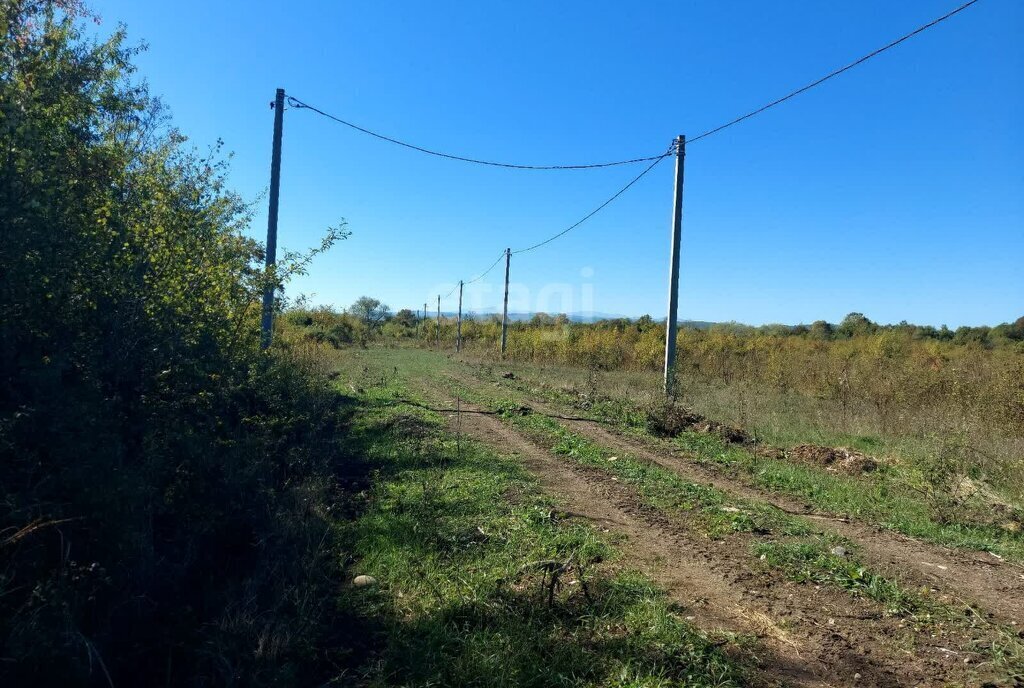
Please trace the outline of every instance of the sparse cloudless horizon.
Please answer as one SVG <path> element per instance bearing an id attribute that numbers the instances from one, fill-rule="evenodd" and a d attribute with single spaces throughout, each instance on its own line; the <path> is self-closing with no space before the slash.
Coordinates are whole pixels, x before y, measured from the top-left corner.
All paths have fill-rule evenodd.
<path id="1" fill-rule="evenodd" d="M 681 133 L 691 137 L 788 93 L 955 8 L 958 0 L 792 2 L 530 2 L 506 3 L 315 1 L 293 3 L 93 0 L 103 35 L 124 22 L 131 43 L 146 42 L 138 70 L 169 108 L 174 124 L 202 151 L 220 139 L 233 155 L 229 184 L 258 205 L 250 234 L 264 241 L 275 88 L 358 125 L 435 150 L 524 164 L 572 164 L 658 155 Z M 881 323 L 993 325 L 1024 315 L 1024 4 L 1016 0 L 982 0 L 954 17 L 805 94 L 687 148 L 681 264 L 680 319 L 753 323 L 837 321 L 853 310 Z M 366 293 L 394 308 L 435 308 L 437 296 L 488 268 L 507 246 L 514 250 L 536 243 L 582 218 L 642 170 L 642 164 L 585 171 L 527 171 L 490 168 L 435 158 L 366 136 L 306 110 L 288 109 L 284 114 L 279 246 L 298 251 L 318 243 L 326 227 L 344 218 L 351 233 L 288 288 L 289 295 L 310 294 L 314 303 L 345 307 Z M 673 160 L 668 158 L 606 209 L 557 241 L 512 259 L 511 311 L 571 311 L 665 318 Z M 466 293 L 466 311 L 501 310 L 502 264 Z M 455 293 L 441 304 L 445 312 L 455 309 Z"/>

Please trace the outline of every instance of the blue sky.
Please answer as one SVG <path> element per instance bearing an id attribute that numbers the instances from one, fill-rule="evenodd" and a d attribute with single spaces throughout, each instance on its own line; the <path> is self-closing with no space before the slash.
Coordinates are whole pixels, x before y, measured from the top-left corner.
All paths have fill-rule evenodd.
<path id="1" fill-rule="evenodd" d="M 691 137 L 803 85 L 955 7 L 958 0 L 862 0 L 763 2 L 744 0 L 631 3 L 593 2 L 246 2 L 94 0 L 105 31 L 123 21 L 132 39 L 148 42 L 139 70 L 172 110 L 175 123 L 202 150 L 220 137 L 234 154 L 230 181 L 248 198 L 259 198 L 268 185 L 273 96 L 275 87 L 357 124 L 422 145 L 468 156 L 538 164 L 600 161 L 660 153 L 679 132 Z M 961 14 L 794 100 L 687 148 L 680 317 L 754 323 L 835 320 L 856 309 L 881 322 L 993 324 L 1024 315 L 1024 41 L 1024 2 L 983 0 Z M 279 243 L 294 250 L 316 244 L 324 227 L 344 217 L 353 233 L 289 289 L 341 307 L 368 293 L 397 308 L 421 305 L 485 269 L 506 246 L 523 247 L 563 229 L 602 202 L 643 168 L 621 167 L 595 171 L 530 172 L 493 169 L 436 159 L 366 137 L 304 110 L 288 110 L 285 119 Z M 511 310 L 583 310 L 664 317 L 673 165 L 669 159 L 603 212 L 555 243 L 513 259 Z M 501 265 L 466 294 L 468 309 L 500 308 Z M 265 237 L 265 198 L 252 233 Z"/>

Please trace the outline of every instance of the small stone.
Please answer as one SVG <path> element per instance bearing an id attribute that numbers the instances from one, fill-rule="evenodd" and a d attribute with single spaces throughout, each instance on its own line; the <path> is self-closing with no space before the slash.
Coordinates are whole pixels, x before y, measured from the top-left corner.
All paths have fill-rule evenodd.
<path id="1" fill-rule="evenodd" d="M 855 673 L 853 678 L 854 678 L 855 681 L 859 680 L 861 678 L 861 674 L 859 673 Z"/>
<path id="2" fill-rule="evenodd" d="M 374 577 L 367 575 L 357 575 L 353 580 L 353 585 L 357 587 L 366 587 L 376 585 L 377 581 Z"/>
<path id="3" fill-rule="evenodd" d="M 843 546 L 837 546 L 833 548 L 832 547 L 831 552 L 834 556 L 843 557 L 847 556 L 847 551 Z"/>

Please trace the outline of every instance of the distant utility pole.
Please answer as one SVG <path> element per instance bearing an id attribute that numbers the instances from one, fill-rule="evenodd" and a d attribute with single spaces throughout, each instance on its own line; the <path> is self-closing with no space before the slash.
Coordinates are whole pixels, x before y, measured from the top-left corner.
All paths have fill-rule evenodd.
<path id="1" fill-rule="evenodd" d="M 461 344 L 462 340 L 461 335 L 462 309 L 463 287 L 464 285 L 462 280 L 460 280 L 459 285 L 458 316 L 457 322 L 456 351 L 458 354 L 461 350 Z"/>
<path id="2" fill-rule="evenodd" d="M 416 336 L 417 340 L 419 338 L 420 324 L 420 315 L 418 310 L 417 309 L 415 321 L 416 325 Z"/>
<path id="3" fill-rule="evenodd" d="M 507 322 L 508 300 L 511 250 L 507 248 L 505 254 L 506 261 L 505 272 L 503 310 L 501 326 L 501 354 L 503 357 L 506 351 L 507 337 Z"/>
<path id="4" fill-rule="evenodd" d="M 278 217 L 283 117 L 285 93 L 284 89 L 278 88 L 275 95 L 271 174 L 269 196 L 268 225 L 265 260 L 268 278 L 276 264 L 276 253 Z M 263 296 L 261 330 L 261 348 L 266 349 L 270 346 L 272 338 L 274 295 L 275 289 L 272 281 L 266 285 Z"/>
<path id="5" fill-rule="evenodd" d="M 672 397 L 674 390 L 676 348 L 680 247 L 682 223 L 685 144 L 685 135 L 679 135 L 676 140 L 676 158 L 671 235 L 670 268 L 665 354 L 664 381 L 664 389 L 666 396 Z"/>
<path id="6" fill-rule="evenodd" d="M 428 335 L 429 336 L 428 332 L 428 328 L 426 327 L 427 309 L 427 304 L 425 301 L 423 312 L 423 333 L 425 341 Z"/>
<path id="7" fill-rule="evenodd" d="M 437 312 L 436 335 L 436 344 L 438 349 L 440 350 L 440 337 L 441 325 L 440 304 L 441 298 L 438 294 L 437 301 Z"/>

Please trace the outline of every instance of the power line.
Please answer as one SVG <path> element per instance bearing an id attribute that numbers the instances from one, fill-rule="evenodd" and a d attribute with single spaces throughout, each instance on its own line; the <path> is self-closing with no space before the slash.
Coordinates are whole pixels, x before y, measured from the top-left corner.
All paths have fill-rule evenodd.
<path id="1" fill-rule="evenodd" d="M 573 224 L 554 235 L 538 243 L 525 248 L 512 251 L 512 254 L 524 253 L 536 249 L 549 243 L 563 236 L 579 226 L 601 211 L 629 189 L 653 169 L 659 163 L 667 157 L 674 154 L 674 143 L 666 152 L 661 155 L 656 157 L 652 163 L 643 171 L 613 195 L 592 211 Z"/>
<path id="2" fill-rule="evenodd" d="M 836 70 L 817 80 L 763 106 L 726 123 L 704 132 L 688 140 L 691 143 L 712 135 L 762 113 L 835 77 L 896 46 L 916 35 L 952 17 L 978 2 L 980 0 L 971 0 L 957 8 L 874 51 Z"/>
<path id="3" fill-rule="evenodd" d="M 625 165 L 655 160 L 658 156 L 650 156 L 618 161 L 584 164 L 554 165 L 533 165 L 509 163 L 479 159 L 441 152 L 429 149 L 381 134 L 347 121 L 306 103 L 292 96 L 288 96 L 287 101 L 290 106 L 297 109 L 308 109 L 334 121 L 375 138 L 423 153 L 447 159 L 469 163 L 495 167 L 525 170 L 578 170 L 602 168 Z"/>
<path id="4" fill-rule="evenodd" d="M 511 251 L 512 254 L 524 253 L 538 248 L 559 238 L 581 225 L 613 202 L 653 169 L 661 161 L 675 152 L 675 142 L 666 152 L 659 156 L 655 157 L 653 162 L 643 171 L 596 208 L 576 222 L 554 235 L 538 243 L 526 248 Z M 504 250 L 494 262 L 482 273 L 471 280 L 465 281 L 463 285 L 468 285 L 479 281 L 498 265 L 505 256 Z M 453 293 L 454 289 L 449 294 Z"/>
<path id="5" fill-rule="evenodd" d="M 488 274 L 494 267 L 498 265 L 501 260 L 505 257 L 505 251 L 502 251 L 499 255 L 495 262 L 488 267 L 485 271 L 476 277 L 471 280 L 465 281 L 463 285 L 468 285 L 476 282 L 480 280 Z"/>

